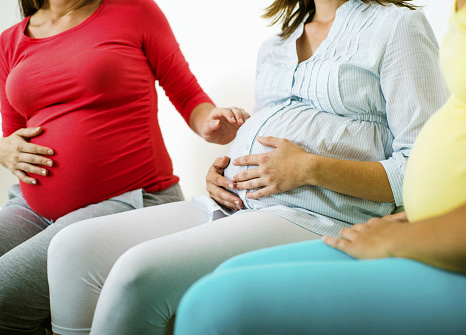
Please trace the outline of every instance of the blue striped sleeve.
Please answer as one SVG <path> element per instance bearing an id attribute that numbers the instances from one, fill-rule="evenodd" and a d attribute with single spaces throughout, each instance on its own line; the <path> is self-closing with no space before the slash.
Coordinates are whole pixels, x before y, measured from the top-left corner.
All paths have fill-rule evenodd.
<path id="1" fill-rule="evenodd" d="M 394 139 L 392 147 L 394 153 L 384 161 L 379 162 L 384 166 L 391 185 L 397 207 L 403 205 L 402 192 L 403 180 L 408 158 L 415 140 L 424 124 L 441 106 L 446 97 L 446 90 L 438 59 L 438 45 L 433 32 L 423 12 L 419 11 L 408 11 L 401 14 L 393 30 L 380 67 L 380 78 L 381 86 L 386 103 L 387 120 Z M 439 95 L 443 95 L 444 99 L 439 99 Z"/>

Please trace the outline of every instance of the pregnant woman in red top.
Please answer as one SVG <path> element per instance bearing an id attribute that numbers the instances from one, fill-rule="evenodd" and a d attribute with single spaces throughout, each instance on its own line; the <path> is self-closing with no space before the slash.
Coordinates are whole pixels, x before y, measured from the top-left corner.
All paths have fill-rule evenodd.
<path id="1" fill-rule="evenodd" d="M 243 110 L 236 108 L 227 109 L 215 108 L 190 71 L 164 15 L 152 0 L 21 0 L 20 4 L 25 20 L 1 33 L 0 42 L 0 90 L 3 137 L 0 141 L 0 163 L 19 178 L 20 184 L 9 189 L 10 200 L 0 212 L 0 334 L 44 334 L 43 320 L 49 317 L 49 308 L 46 269 L 47 247 L 53 236 L 65 226 L 86 219 L 174 201 L 182 200 L 177 177 L 173 175 L 172 164 L 162 138 L 157 116 L 157 96 L 154 83 L 158 81 L 176 108 L 192 129 L 208 141 L 223 144 L 230 142 L 248 116 Z"/>

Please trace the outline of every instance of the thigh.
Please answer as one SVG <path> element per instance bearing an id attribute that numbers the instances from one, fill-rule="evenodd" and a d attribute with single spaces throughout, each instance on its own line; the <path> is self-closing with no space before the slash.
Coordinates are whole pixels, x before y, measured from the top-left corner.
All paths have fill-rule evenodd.
<path id="1" fill-rule="evenodd" d="M 95 308 L 102 287 L 111 269 L 119 257 L 126 251 L 143 242 L 179 232 L 208 222 L 208 215 L 199 207 L 192 202 L 183 201 L 161 205 L 84 221 L 66 228 L 54 238 L 49 248 L 48 269 L 53 327 L 55 332 L 62 333 L 66 330 L 86 331 L 90 328 Z"/>
<path id="2" fill-rule="evenodd" d="M 56 222 L 63 226 L 67 226 L 71 224 L 89 219 L 125 212 L 136 209 L 140 209 L 144 207 L 150 207 L 180 201 L 184 199 L 179 186 L 180 185 L 176 184 L 165 190 L 159 192 L 147 193 L 141 189 L 131 191 L 98 203 L 89 205 L 65 215 L 57 220 Z"/>
<path id="3" fill-rule="evenodd" d="M 62 227 L 53 224 L 0 257 L 0 334 L 43 334 L 43 321 L 49 317 L 49 305 L 47 279 L 46 264 L 46 256 L 48 244 L 52 238 Z"/>
<path id="4" fill-rule="evenodd" d="M 9 200 L 2 208 L 0 211 L 0 257 L 7 252 L 42 231 L 50 225 L 51 221 L 47 220 L 36 213 L 31 209 L 24 199 L 19 185 L 13 185 L 8 189 Z"/>
<path id="5" fill-rule="evenodd" d="M 36 331 L 42 327 L 42 321 L 50 316 L 49 290 L 47 278 L 47 251 L 52 238 L 66 226 L 78 221 L 94 217 L 103 216 L 134 209 L 134 204 L 123 195 L 90 205 L 68 214 L 62 217 L 48 227 L 0 257 L 0 306 L 2 313 L 0 313 L 0 334 L 21 334 Z"/>
<path id="6" fill-rule="evenodd" d="M 342 252 L 326 245 L 320 240 L 312 240 L 303 242 L 295 243 L 268 248 L 251 252 L 234 257 L 221 264 L 215 271 L 218 272 L 244 267 L 250 267 L 260 265 L 268 265 L 279 264 L 289 262 L 303 262 L 316 261 L 321 262 L 334 261 L 353 260 L 353 258 Z"/>
<path id="7" fill-rule="evenodd" d="M 466 313 L 463 307 L 466 296 L 466 276 L 440 270 L 414 261 L 399 259 L 385 259 L 368 261 L 347 261 L 286 263 L 234 269 L 209 275 L 194 285 L 184 297 L 179 309 L 176 324 L 176 335 L 226 334 L 236 335 L 257 334 L 350 334 L 365 335 L 380 334 L 392 335 L 459 334 L 464 330 Z"/>
<path id="8" fill-rule="evenodd" d="M 92 330 L 92 334 L 126 334 L 130 332 L 162 334 L 169 318 L 172 317 L 183 294 L 196 280 L 215 269 L 220 263 L 233 256 L 249 251 L 276 245 L 307 240 L 320 237 L 278 216 L 261 212 L 249 212 L 219 220 L 184 231 L 140 244 L 123 255 L 114 266 L 104 287 L 97 306 Z M 115 320 L 115 315 L 120 316 Z"/>

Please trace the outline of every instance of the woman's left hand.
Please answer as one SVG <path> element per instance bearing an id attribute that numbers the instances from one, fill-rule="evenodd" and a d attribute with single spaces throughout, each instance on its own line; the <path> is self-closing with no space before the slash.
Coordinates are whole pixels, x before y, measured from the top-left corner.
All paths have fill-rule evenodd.
<path id="1" fill-rule="evenodd" d="M 332 247 L 340 250 L 355 258 L 362 259 L 369 259 L 389 257 L 393 257 L 393 250 L 392 246 L 396 240 L 406 226 L 407 221 L 400 222 L 392 220 L 393 216 L 385 218 L 375 218 L 371 219 L 364 224 L 356 224 L 349 228 L 345 228 L 340 231 L 340 238 L 336 238 L 327 236 L 323 237 L 323 242 Z"/>
<path id="2" fill-rule="evenodd" d="M 276 148 L 273 150 L 264 154 L 249 155 L 240 157 L 233 161 L 233 165 L 240 166 L 253 165 L 257 165 L 258 167 L 246 170 L 234 176 L 233 180 L 238 190 L 249 190 L 258 188 L 262 189 L 247 194 L 246 198 L 256 199 L 297 188 L 306 184 L 311 164 L 309 159 L 313 157 L 301 147 L 287 140 L 273 137 L 257 137 L 258 142 L 266 146 Z"/>
<path id="3" fill-rule="evenodd" d="M 240 108 L 232 107 L 234 108 L 214 108 L 205 120 L 201 130 L 201 136 L 208 142 L 220 144 L 226 144 L 230 142 L 235 138 L 237 131 L 246 121 L 251 116 Z"/>

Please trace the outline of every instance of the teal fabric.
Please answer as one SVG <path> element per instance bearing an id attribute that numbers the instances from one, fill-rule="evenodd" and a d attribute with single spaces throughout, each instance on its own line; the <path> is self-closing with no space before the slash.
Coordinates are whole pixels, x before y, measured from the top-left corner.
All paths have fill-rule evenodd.
<path id="1" fill-rule="evenodd" d="M 464 334 L 466 327 L 466 275 L 445 271 L 411 260 L 396 258 L 372 260 L 357 260 L 327 246 L 320 240 L 293 244 L 261 250 L 233 258 L 223 264 L 212 274 L 205 277 L 192 286 L 183 298 L 177 313 L 175 335 L 241 335 L 348 334 L 369 335 L 398 334 Z"/>

